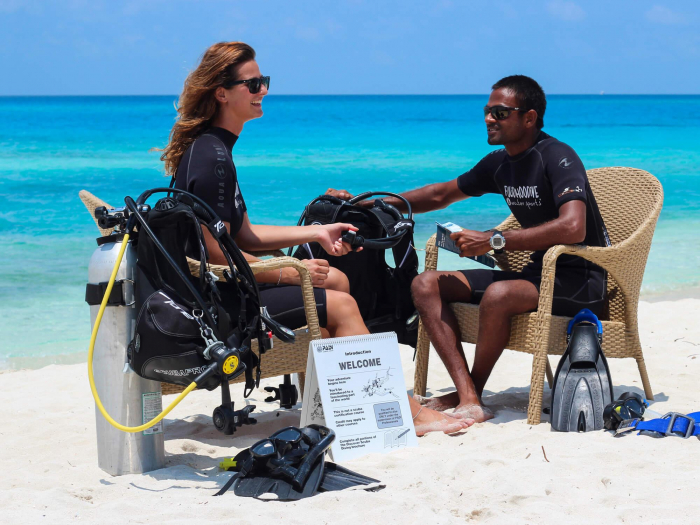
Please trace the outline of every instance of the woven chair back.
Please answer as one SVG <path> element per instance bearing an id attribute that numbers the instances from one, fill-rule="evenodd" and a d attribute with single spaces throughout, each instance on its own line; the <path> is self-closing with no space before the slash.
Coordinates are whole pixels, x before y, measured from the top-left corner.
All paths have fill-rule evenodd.
<path id="1" fill-rule="evenodd" d="M 663 195 L 661 184 L 654 176 L 645 171 L 631 168 L 614 167 L 593 169 L 587 172 L 589 181 L 612 243 L 616 244 L 627 239 L 651 218 L 657 216 L 662 205 Z"/>

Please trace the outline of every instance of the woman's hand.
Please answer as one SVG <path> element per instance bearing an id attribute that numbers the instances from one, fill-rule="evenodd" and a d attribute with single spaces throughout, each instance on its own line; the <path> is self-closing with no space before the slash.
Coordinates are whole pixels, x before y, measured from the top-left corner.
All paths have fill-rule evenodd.
<path id="1" fill-rule="evenodd" d="M 342 256 L 353 250 L 349 244 L 342 241 L 341 237 L 343 232 L 348 231 L 358 231 L 358 228 L 351 224 L 343 223 L 333 223 L 335 224 L 313 226 L 316 228 L 315 239 L 328 254 L 336 256 Z"/>
<path id="2" fill-rule="evenodd" d="M 315 287 L 322 287 L 329 275 L 330 269 L 328 261 L 321 259 L 308 259 L 300 261 L 308 268 L 312 283 Z M 297 273 L 297 278 L 299 279 Z"/>

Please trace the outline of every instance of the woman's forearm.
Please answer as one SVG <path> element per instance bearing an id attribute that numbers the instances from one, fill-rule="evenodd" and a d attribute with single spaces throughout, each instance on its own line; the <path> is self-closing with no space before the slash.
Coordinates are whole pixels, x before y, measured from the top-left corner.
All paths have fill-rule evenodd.
<path id="1" fill-rule="evenodd" d="M 236 238 L 237 244 L 244 249 L 254 251 L 274 250 L 316 241 L 318 234 L 318 229 L 313 226 L 282 226 L 260 225 L 249 224 L 249 228 L 242 228 Z"/>

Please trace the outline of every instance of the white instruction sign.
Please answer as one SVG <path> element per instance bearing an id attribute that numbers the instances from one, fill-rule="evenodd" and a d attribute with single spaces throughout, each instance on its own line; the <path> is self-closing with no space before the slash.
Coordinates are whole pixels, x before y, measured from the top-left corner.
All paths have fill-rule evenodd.
<path id="1" fill-rule="evenodd" d="M 314 423 L 327 426 L 335 431 L 337 437 L 331 448 L 333 461 L 343 461 L 371 453 L 386 452 L 408 446 L 418 446 L 406 390 L 396 334 L 392 332 L 360 336 L 315 340 L 310 343 L 302 410 L 301 427 Z"/>
<path id="2" fill-rule="evenodd" d="M 143 425 L 149 422 L 154 418 L 158 416 L 162 411 L 162 392 L 149 392 L 142 394 L 142 403 Z M 163 432 L 163 419 L 153 426 L 143 431 L 143 435 L 147 435 L 161 433 Z"/>

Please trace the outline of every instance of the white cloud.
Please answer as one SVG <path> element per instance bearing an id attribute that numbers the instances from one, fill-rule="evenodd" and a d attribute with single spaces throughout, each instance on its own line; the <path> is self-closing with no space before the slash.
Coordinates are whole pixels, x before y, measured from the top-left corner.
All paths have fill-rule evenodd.
<path id="1" fill-rule="evenodd" d="M 667 7 L 659 5 L 655 5 L 650 10 L 646 12 L 646 18 L 650 21 L 666 25 L 683 25 L 688 22 L 683 15 L 672 10 Z"/>
<path id="2" fill-rule="evenodd" d="M 586 16 L 585 12 L 579 5 L 572 1 L 554 0 L 548 4 L 547 9 L 551 15 L 562 20 L 571 21 L 583 20 Z"/>

